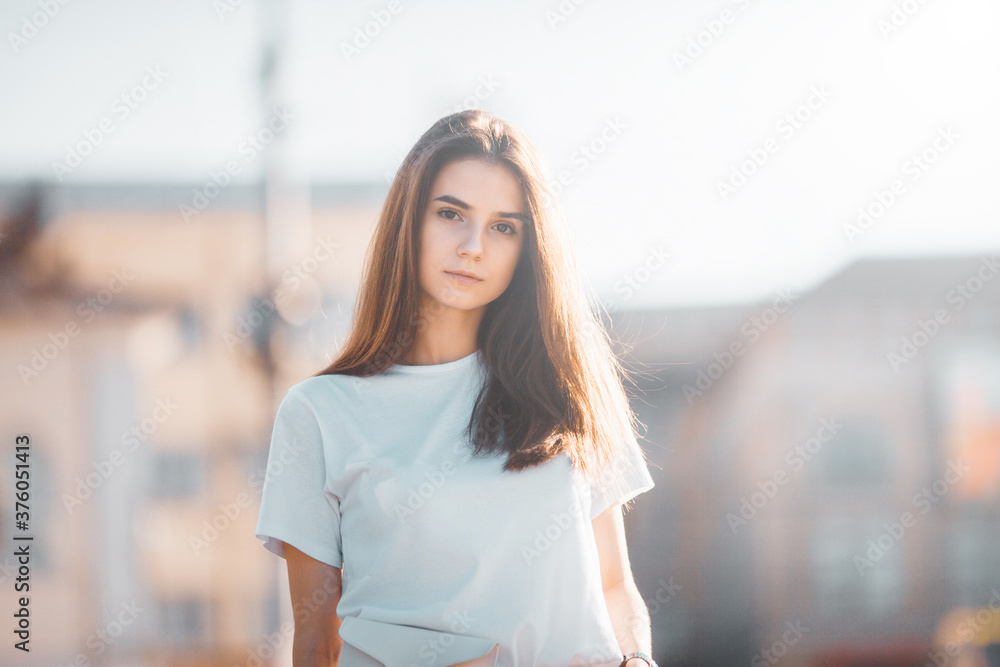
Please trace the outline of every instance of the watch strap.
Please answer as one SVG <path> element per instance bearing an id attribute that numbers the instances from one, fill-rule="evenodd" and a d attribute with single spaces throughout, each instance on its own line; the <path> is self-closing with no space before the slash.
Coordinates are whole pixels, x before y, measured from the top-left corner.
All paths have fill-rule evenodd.
<path id="1" fill-rule="evenodd" d="M 626 667 L 626 663 L 633 658 L 638 658 L 646 662 L 651 667 L 658 667 L 658 666 L 650 655 L 642 652 L 633 652 L 627 655 L 623 655 L 623 660 L 620 667 Z"/>

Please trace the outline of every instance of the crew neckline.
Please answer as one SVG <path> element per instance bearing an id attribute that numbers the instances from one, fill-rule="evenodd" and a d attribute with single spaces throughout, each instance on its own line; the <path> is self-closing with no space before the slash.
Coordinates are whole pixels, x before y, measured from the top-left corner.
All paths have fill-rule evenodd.
<path id="1" fill-rule="evenodd" d="M 477 359 L 479 349 L 468 355 L 453 361 L 436 364 L 420 365 L 394 364 L 393 369 L 399 372 L 411 374 L 420 374 L 441 372 L 448 371 L 467 366 Z"/>

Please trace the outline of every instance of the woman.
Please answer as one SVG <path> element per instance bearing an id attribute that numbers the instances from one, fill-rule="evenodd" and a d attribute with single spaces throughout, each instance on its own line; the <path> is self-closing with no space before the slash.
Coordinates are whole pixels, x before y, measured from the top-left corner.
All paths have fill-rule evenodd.
<path id="1" fill-rule="evenodd" d="M 627 661 L 629 666 L 651 664 L 649 617 L 629 567 L 621 505 L 654 486 L 633 431 L 634 419 L 606 333 L 582 296 L 570 250 L 547 191 L 537 151 L 520 132 L 493 115 L 471 109 L 440 119 L 414 145 L 392 183 L 368 251 L 352 328 L 335 362 L 290 389 L 277 410 L 256 534 L 270 551 L 286 559 L 295 619 L 293 647 L 294 667 L 323 665 L 396 667 L 462 665 L 518 667 L 625 664 L 623 654 L 644 653 Z"/>

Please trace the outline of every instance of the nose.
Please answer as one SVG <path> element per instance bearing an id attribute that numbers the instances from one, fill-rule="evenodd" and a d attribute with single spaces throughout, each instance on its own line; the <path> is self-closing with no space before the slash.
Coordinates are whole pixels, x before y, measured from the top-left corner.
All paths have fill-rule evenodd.
<path id="1" fill-rule="evenodd" d="M 467 226 L 458 248 L 458 252 L 460 256 L 469 256 L 478 257 L 482 255 L 483 251 L 483 244 L 482 240 L 483 232 L 483 225 L 479 223 L 474 223 Z"/>

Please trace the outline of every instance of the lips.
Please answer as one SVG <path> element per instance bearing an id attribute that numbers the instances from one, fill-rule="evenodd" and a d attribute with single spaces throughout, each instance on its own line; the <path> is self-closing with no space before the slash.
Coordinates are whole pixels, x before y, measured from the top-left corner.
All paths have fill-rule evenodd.
<path id="1" fill-rule="evenodd" d="M 446 271 L 445 273 L 451 277 L 455 281 L 461 284 L 472 284 L 480 282 L 482 279 L 470 274 L 457 272 Z"/>

